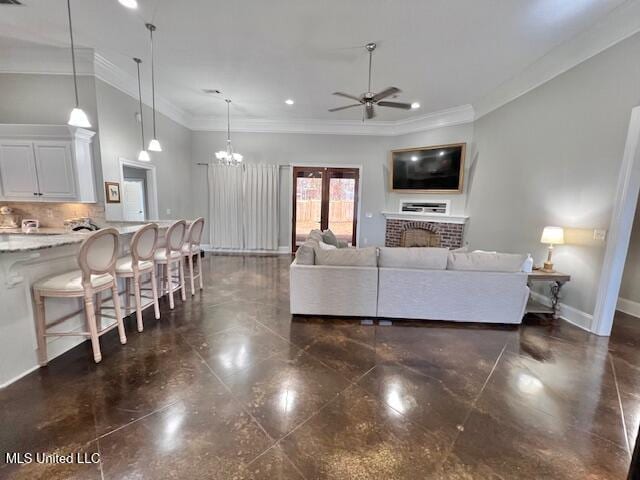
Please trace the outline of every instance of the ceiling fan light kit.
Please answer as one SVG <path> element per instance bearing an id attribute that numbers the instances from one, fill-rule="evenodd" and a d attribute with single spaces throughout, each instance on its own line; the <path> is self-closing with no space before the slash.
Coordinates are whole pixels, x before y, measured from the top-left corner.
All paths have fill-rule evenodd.
<path id="1" fill-rule="evenodd" d="M 409 110 L 413 108 L 412 104 L 399 102 L 385 101 L 385 98 L 401 93 L 400 89 L 396 87 L 389 87 L 377 93 L 372 92 L 371 82 L 372 76 L 372 57 L 377 45 L 374 43 L 369 43 L 364 46 L 369 55 L 368 84 L 368 91 L 358 96 L 349 94 L 342 92 L 334 92 L 334 95 L 343 97 L 358 102 L 344 106 L 329 109 L 330 113 L 360 106 L 364 106 L 364 116 L 368 119 L 373 119 L 376 115 L 374 107 L 377 106 Z"/>

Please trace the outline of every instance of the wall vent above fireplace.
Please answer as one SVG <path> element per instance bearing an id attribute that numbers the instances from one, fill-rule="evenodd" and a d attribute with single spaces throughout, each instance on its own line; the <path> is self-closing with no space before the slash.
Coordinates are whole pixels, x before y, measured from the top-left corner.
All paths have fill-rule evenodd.
<path id="1" fill-rule="evenodd" d="M 436 201 L 419 201 L 407 200 L 400 202 L 400 212 L 425 214 L 432 215 L 449 215 L 450 211 L 450 200 Z"/>

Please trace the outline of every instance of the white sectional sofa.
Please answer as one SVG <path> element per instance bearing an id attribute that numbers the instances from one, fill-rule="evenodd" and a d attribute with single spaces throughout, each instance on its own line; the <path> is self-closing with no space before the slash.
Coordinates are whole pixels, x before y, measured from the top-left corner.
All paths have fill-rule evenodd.
<path id="1" fill-rule="evenodd" d="M 527 275 L 520 270 L 525 256 L 518 255 L 480 252 L 458 253 L 439 248 L 376 248 L 326 250 L 318 248 L 312 241 L 306 247 L 313 247 L 313 263 L 309 248 L 292 263 L 290 271 L 290 305 L 292 314 L 376 317 L 516 324 L 521 323 L 529 295 Z"/>

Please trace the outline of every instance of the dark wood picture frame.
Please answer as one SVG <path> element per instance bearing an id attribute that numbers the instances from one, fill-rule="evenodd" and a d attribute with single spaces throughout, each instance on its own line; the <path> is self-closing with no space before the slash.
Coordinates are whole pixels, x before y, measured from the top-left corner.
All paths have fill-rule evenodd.
<path id="1" fill-rule="evenodd" d="M 455 143 L 438 145 L 421 147 L 414 147 L 391 150 L 389 156 L 389 190 L 393 192 L 404 193 L 409 193 L 444 194 L 460 194 L 464 192 L 465 169 L 466 153 L 466 142 L 461 143 Z M 393 158 L 395 153 L 419 152 L 420 151 L 442 149 L 452 147 L 461 147 L 460 173 L 459 176 L 458 189 L 395 189 L 393 183 Z"/>
<path id="2" fill-rule="evenodd" d="M 120 184 L 117 182 L 105 182 L 105 199 L 106 203 L 121 203 L 121 193 Z M 114 197 L 113 192 L 110 188 L 115 188 L 117 191 L 117 198 Z"/>

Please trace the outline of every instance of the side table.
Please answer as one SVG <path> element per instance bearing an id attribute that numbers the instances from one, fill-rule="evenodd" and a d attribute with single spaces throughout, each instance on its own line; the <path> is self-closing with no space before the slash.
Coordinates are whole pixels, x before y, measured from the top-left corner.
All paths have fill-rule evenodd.
<path id="1" fill-rule="evenodd" d="M 549 298 L 551 306 L 544 305 L 530 297 L 526 309 L 526 313 L 538 313 L 551 314 L 554 319 L 558 319 L 558 308 L 559 296 L 562 286 L 571 279 L 570 275 L 559 272 L 547 272 L 543 270 L 535 270 L 528 274 L 528 284 L 531 289 L 534 282 L 549 282 Z"/>

